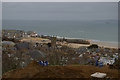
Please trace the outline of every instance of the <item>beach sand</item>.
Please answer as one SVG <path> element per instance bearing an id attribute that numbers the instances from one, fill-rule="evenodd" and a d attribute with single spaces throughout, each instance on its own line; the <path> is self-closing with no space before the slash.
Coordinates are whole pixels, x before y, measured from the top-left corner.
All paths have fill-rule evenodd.
<path id="1" fill-rule="evenodd" d="M 118 48 L 118 43 L 116 42 L 102 41 L 96 41 L 90 40 L 90 44 L 96 44 L 102 47 L 113 48 Z"/>
<path id="2" fill-rule="evenodd" d="M 116 42 L 117 43 L 113 42 L 101 41 L 92 41 L 91 39 L 90 43 L 90 45 L 83 44 L 79 44 L 73 43 L 61 44 L 64 45 L 68 46 L 72 48 L 87 47 L 91 45 L 94 44 L 96 44 L 101 47 L 110 48 L 118 48 L 118 43 Z"/>
<path id="3" fill-rule="evenodd" d="M 71 43 L 67 43 L 65 44 L 63 43 L 60 44 L 66 46 L 73 48 L 86 47 L 91 46 L 89 45 L 83 44 Z"/>
<path id="4" fill-rule="evenodd" d="M 86 47 L 90 46 L 92 44 L 96 44 L 101 47 L 112 48 L 118 48 L 118 43 L 116 42 L 103 41 L 91 40 L 87 40 L 91 42 L 90 43 L 88 46 L 88 44 L 84 44 L 70 43 L 64 43 L 60 42 L 56 43 L 59 44 L 67 46 L 73 48 Z M 52 42 L 48 39 L 40 38 L 24 38 L 20 41 L 24 41 L 31 42 L 29 41 L 41 43 L 47 43 Z M 74 37 L 73 39 L 75 39 Z M 85 40 L 84 38 L 83 40 Z M 44 42 L 43 41 L 44 39 Z"/>
<path id="5" fill-rule="evenodd" d="M 65 38 L 68 39 L 81 39 L 86 40 L 90 42 L 90 45 L 82 44 L 76 44 L 72 43 L 69 45 L 71 45 L 75 48 L 77 48 L 83 46 L 90 46 L 92 44 L 96 44 L 101 47 L 112 48 L 118 48 L 119 46 L 118 47 L 118 42 L 114 42 L 106 41 L 92 40 L 81 38 Z"/>

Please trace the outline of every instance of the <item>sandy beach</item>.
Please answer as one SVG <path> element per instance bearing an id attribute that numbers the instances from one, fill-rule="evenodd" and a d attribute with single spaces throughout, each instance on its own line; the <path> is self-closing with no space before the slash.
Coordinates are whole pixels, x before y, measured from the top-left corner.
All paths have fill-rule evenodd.
<path id="1" fill-rule="evenodd" d="M 118 43 L 116 42 L 117 43 L 113 42 L 101 41 L 94 41 L 90 40 L 90 45 L 82 44 L 71 43 L 63 44 L 61 45 L 65 45 L 70 47 L 73 48 L 86 47 L 90 46 L 92 44 L 96 44 L 100 46 L 100 47 L 113 48 L 118 48 Z"/>
<path id="2" fill-rule="evenodd" d="M 97 44 L 102 47 L 114 48 L 118 48 L 118 43 L 116 42 L 102 41 L 96 41 L 90 40 L 90 43 L 93 44 Z"/>
<path id="3" fill-rule="evenodd" d="M 57 44 L 59 44 L 71 47 L 72 48 L 86 47 L 91 45 L 92 44 L 96 44 L 102 47 L 111 48 L 118 48 L 118 43 L 116 42 L 103 41 L 91 40 L 87 40 L 90 41 L 90 44 L 83 44 L 71 43 L 67 43 L 57 42 Z M 48 39 L 40 38 L 25 38 L 20 41 L 25 41 L 30 42 L 30 41 L 34 42 L 43 43 L 47 43 L 52 42 Z M 68 38 L 71 39 L 78 39 L 76 38 Z M 84 38 L 83 40 L 85 40 Z"/>
<path id="4" fill-rule="evenodd" d="M 90 46 L 92 44 L 96 44 L 102 47 L 111 48 L 118 48 L 119 46 L 118 47 L 118 42 L 114 42 L 106 41 L 92 40 L 85 39 L 81 38 L 65 38 L 68 39 L 79 39 L 86 40 L 90 42 L 90 45 L 82 44 L 68 43 L 69 46 L 74 48 L 78 48 L 84 46 L 82 47 L 86 46 Z"/>
<path id="5" fill-rule="evenodd" d="M 86 47 L 91 46 L 89 45 L 83 44 L 71 43 L 64 43 L 60 42 L 56 44 L 61 44 L 63 47 L 63 45 L 66 46 L 73 48 Z"/>

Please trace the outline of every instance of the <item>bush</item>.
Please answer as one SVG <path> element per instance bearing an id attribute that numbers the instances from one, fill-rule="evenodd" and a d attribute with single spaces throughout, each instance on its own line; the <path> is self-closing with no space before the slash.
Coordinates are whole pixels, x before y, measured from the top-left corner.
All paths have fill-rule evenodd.
<path id="1" fill-rule="evenodd" d="M 9 41 L 16 42 L 14 43 L 21 42 L 17 39 L 12 38 L 2 37 L 2 41 Z"/>
<path id="2" fill-rule="evenodd" d="M 109 65 L 109 68 L 112 69 L 120 69 L 120 60 L 119 60 L 115 61 L 115 63 L 113 65 Z"/>
<path id="3" fill-rule="evenodd" d="M 93 44 L 89 46 L 88 49 L 96 48 L 100 47 L 96 44 Z"/>
<path id="4" fill-rule="evenodd" d="M 114 68 L 116 69 L 120 69 L 120 60 L 117 60 L 113 65 Z"/>

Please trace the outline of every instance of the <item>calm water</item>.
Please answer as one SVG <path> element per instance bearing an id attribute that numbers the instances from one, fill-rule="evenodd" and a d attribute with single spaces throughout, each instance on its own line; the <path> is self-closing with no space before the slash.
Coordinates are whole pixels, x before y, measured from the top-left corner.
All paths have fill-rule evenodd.
<path id="1" fill-rule="evenodd" d="M 27 30 L 25 31 L 31 30 L 36 32 L 40 34 L 47 35 L 56 35 L 65 37 L 78 38 L 84 38 L 96 40 L 107 41 L 117 42 L 118 40 L 118 28 L 117 21 L 111 21 L 113 20 L 105 21 L 46 21 L 30 20 L 27 21 L 23 20 L 3 20 L 3 29 L 12 29 Z"/>

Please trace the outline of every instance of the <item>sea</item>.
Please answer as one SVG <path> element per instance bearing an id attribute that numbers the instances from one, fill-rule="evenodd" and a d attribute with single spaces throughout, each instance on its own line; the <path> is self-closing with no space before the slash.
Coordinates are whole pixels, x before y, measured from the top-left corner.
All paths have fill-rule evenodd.
<path id="1" fill-rule="evenodd" d="M 56 35 L 61 37 L 78 38 L 82 38 L 91 40 L 106 41 L 114 42 L 118 42 L 118 24 L 117 20 L 97 20 L 89 21 L 91 20 L 87 21 L 71 20 L 3 20 L 2 23 L 2 29 L 12 29 L 21 30 L 30 31 L 34 31 L 41 35 L 53 35 L 57 36 Z"/>

